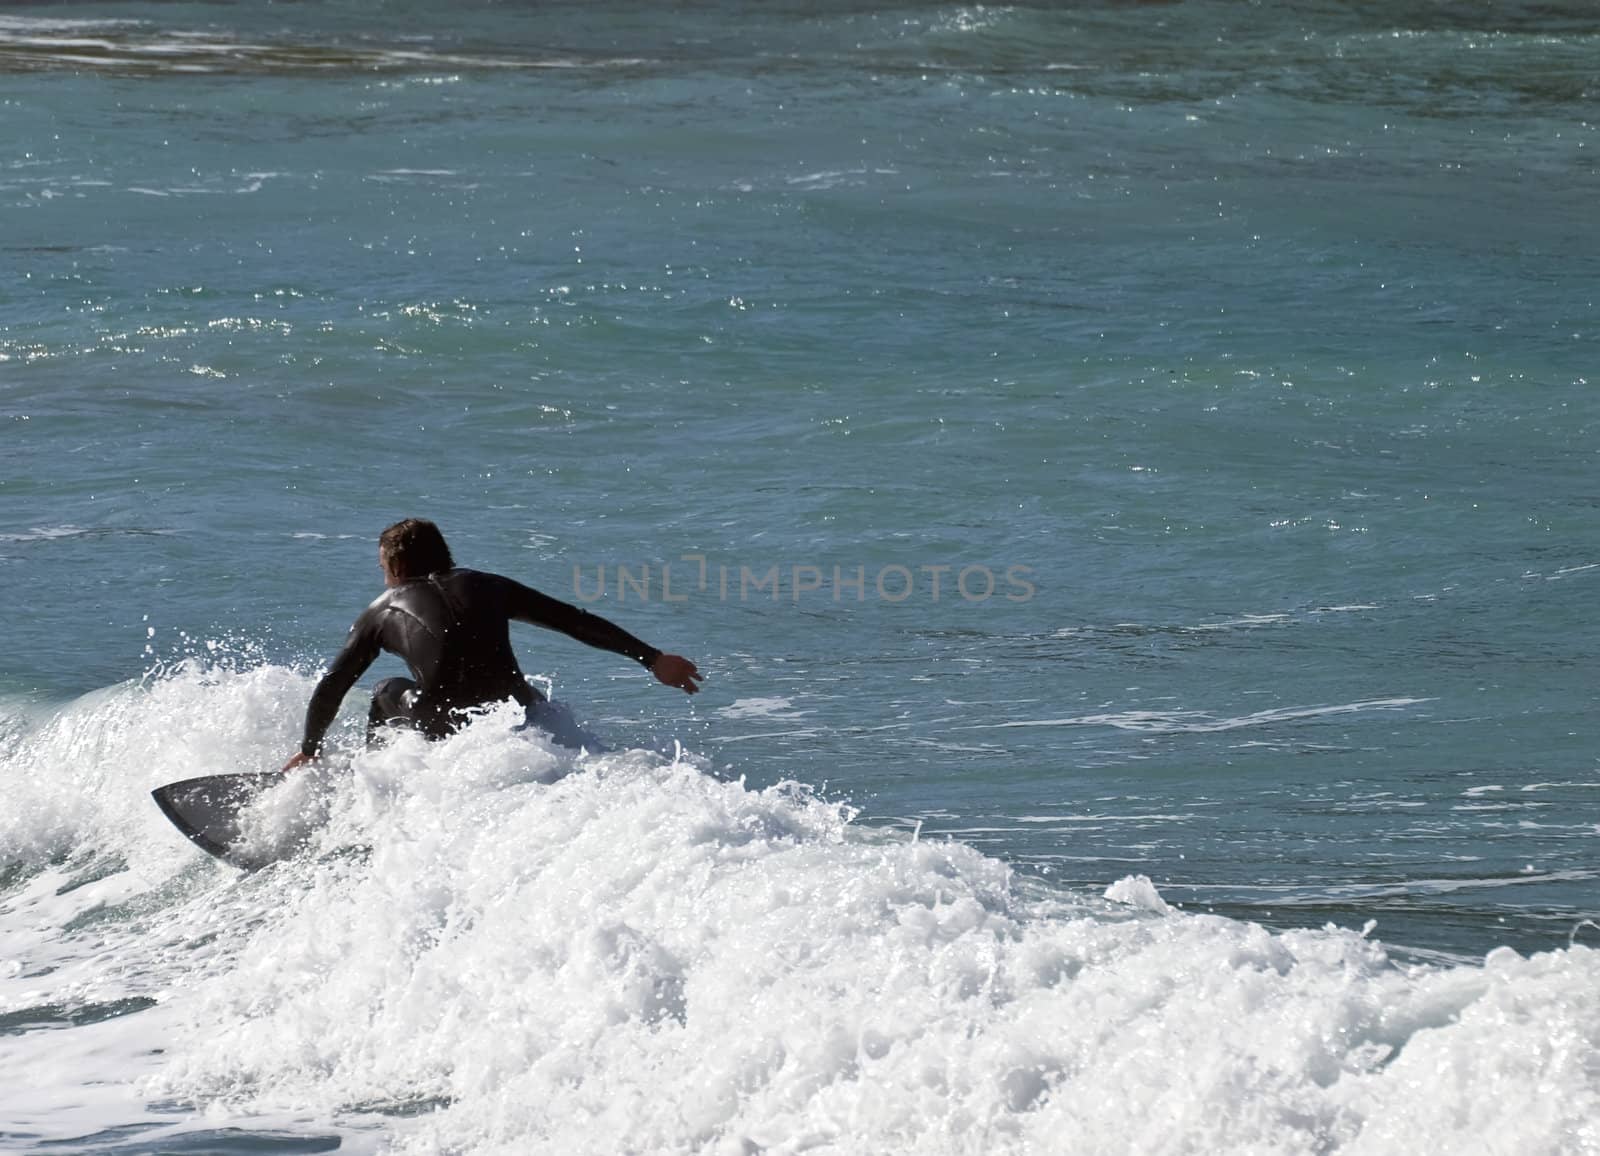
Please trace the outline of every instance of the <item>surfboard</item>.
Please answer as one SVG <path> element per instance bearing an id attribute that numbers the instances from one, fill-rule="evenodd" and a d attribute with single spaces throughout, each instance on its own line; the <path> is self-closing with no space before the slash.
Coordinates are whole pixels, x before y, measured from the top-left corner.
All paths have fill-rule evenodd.
<path id="1" fill-rule="evenodd" d="M 334 786 L 351 769 L 348 759 L 320 762 L 289 774 L 278 772 L 222 774 L 186 779 L 156 788 L 151 795 L 167 819 L 193 843 L 212 856 L 249 873 L 293 856 L 307 846 L 327 819 Z M 580 725 L 566 704 L 544 701 L 531 708 L 523 725 L 555 743 L 575 750 L 606 751 L 608 747 Z M 553 776 L 536 781 L 553 781 L 574 769 L 570 762 L 555 767 Z M 337 848 L 332 855 L 366 854 L 366 846 Z"/>
<path id="2" fill-rule="evenodd" d="M 189 779 L 156 788 L 152 793 L 154 800 L 169 820 L 197 846 L 224 862 L 248 872 L 256 871 L 284 857 L 285 848 L 257 845 L 245 837 L 241 813 L 265 792 L 288 781 L 282 773 L 216 775 Z"/>

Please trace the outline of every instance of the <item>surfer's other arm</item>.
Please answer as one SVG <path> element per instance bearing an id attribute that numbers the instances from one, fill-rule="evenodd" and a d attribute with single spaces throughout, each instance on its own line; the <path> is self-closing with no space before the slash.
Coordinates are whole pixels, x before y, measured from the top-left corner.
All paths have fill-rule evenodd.
<path id="1" fill-rule="evenodd" d="M 514 620 L 555 630 L 587 645 L 632 658 L 651 671 L 660 682 L 692 694 L 697 692 L 702 678 L 693 662 L 679 655 L 667 653 L 650 646 L 609 620 L 573 605 L 551 597 L 511 579 L 502 579 L 508 588 L 508 611 Z"/>

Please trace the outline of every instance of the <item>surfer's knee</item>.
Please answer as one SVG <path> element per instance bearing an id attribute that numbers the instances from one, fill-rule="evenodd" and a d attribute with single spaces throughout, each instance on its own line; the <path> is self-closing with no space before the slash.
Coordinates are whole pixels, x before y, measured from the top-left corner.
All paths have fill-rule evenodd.
<path id="1" fill-rule="evenodd" d="M 418 686 L 412 680 L 400 677 L 392 677 L 380 681 L 373 690 L 372 699 L 374 710 L 381 708 L 400 714 L 409 714 L 414 701 L 414 693 Z"/>
<path id="2" fill-rule="evenodd" d="M 377 740 L 380 729 L 390 725 L 414 726 L 416 722 L 414 709 L 418 690 L 417 684 L 409 679 L 396 677 L 380 681 L 374 689 L 369 710 L 366 734 L 367 745 L 372 746 Z"/>

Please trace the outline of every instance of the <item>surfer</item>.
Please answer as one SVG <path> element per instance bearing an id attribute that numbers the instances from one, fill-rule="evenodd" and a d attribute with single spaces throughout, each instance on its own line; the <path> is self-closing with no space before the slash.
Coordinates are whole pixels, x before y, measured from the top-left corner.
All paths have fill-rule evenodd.
<path id="1" fill-rule="evenodd" d="M 307 710 L 302 747 L 283 767 L 285 772 L 314 759 L 346 693 L 383 650 L 404 659 L 414 678 L 385 678 L 374 690 L 366 728 L 369 744 L 380 725 L 404 725 L 436 738 L 448 735 L 465 722 L 469 709 L 511 698 L 530 709 L 545 697 L 528 684 L 511 649 L 509 623 L 514 620 L 557 630 L 586 644 L 630 657 L 651 671 L 660 682 L 694 694 L 702 677 L 691 660 L 655 649 L 607 620 L 500 575 L 456 567 L 444 537 L 432 521 L 410 518 L 387 527 L 379 537 L 379 560 L 387 588 L 356 620 L 340 653 L 314 691 Z"/>

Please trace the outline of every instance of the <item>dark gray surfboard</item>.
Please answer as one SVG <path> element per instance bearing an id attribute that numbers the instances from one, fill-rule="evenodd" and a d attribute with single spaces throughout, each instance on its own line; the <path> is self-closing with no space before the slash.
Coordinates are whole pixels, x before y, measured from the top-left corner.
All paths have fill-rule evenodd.
<path id="1" fill-rule="evenodd" d="M 180 781 L 157 788 L 151 794 L 167 818 L 196 845 L 219 859 L 245 871 L 256 871 L 282 858 L 285 850 L 278 848 L 252 848 L 242 838 L 240 812 L 267 790 L 287 782 L 282 773 L 257 773 L 207 776 Z"/>

